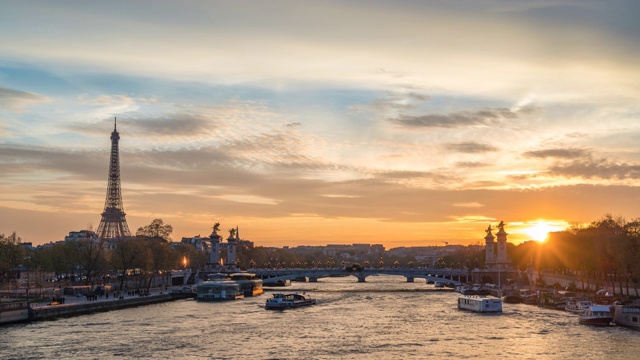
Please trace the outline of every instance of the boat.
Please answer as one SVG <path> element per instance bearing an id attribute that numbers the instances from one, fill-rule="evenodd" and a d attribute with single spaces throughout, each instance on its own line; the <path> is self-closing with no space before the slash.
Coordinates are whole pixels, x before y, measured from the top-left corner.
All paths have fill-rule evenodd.
<path id="1" fill-rule="evenodd" d="M 257 278 L 255 274 L 243 272 L 234 273 L 229 276 L 231 280 L 239 285 L 242 292 L 245 297 L 255 296 L 263 294 L 263 280 Z"/>
<path id="2" fill-rule="evenodd" d="M 610 325 L 614 318 L 609 306 L 593 305 L 588 308 L 584 313 L 579 316 L 579 323 L 587 325 L 602 326 L 606 326 Z"/>
<path id="3" fill-rule="evenodd" d="M 499 298 L 494 298 L 482 296 L 473 296 L 461 295 L 458 299 L 458 309 L 468 310 L 476 312 L 490 312 L 494 313 L 498 312 L 502 313 L 502 300 Z"/>
<path id="4" fill-rule="evenodd" d="M 437 288 L 444 288 L 445 286 L 443 282 L 437 281 L 434 283 L 434 287 Z"/>
<path id="5" fill-rule="evenodd" d="M 290 286 L 291 284 L 291 280 L 289 279 L 277 279 L 279 280 L 272 281 L 266 280 L 263 282 L 263 286 Z"/>
<path id="6" fill-rule="evenodd" d="M 279 293 L 275 293 L 272 298 L 266 300 L 265 309 L 270 310 L 281 310 L 301 307 L 308 306 L 316 304 L 316 300 L 305 294 L 291 293 L 287 294 Z"/>
<path id="7" fill-rule="evenodd" d="M 504 296 L 503 297 L 503 301 L 504 303 L 513 304 L 517 304 L 522 303 L 523 299 L 520 295 L 511 293 Z"/>
<path id="8" fill-rule="evenodd" d="M 636 303 L 629 305 L 615 305 L 614 310 L 614 321 L 616 325 L 624 326 L 633 328 L 640 329 L 640 303 L 636 302 Z"/>
<path id="9" fill-rule="evenodd" d="M 207 281 L 197 285 L 196 288 L 196 300 L 203 301 L 219 301 L 240 299 L 244 298 L 244 294 L 238 283 L 228 280 L 217 280 L 212 281 Z"/>
<path id="10" fill-rule="evenodd" d="M 531 305 L 537 305 L 538 300 L 537 296 L 538 295 L 534 293 L 529 289 L 520 289 L 519 294 L 519 295 L 522 299 L 522 303 L 524 304 Z"/>
<path id="11" fill-rule="evenodd" d="M 467 287 L 463 288 L 461 293 L 464 295 L 480 295 L 484 296 L 489 295 L 491 294 L 490 290 L 478 284 L 476 284 L 471 287 Z"/>
<path id="12" fill-rule="evenodd" d="M 5 324 L 25 321 L 29 319 L 29 303 L 26 301 L 12 301 L 10 302 L 4 302 L 0 303 L 0 324 Z"/>
<path id="13" fill-rule="evenodd" d="M 594 304 L 590 301 L 588 300 L 584 300 L 572 299 L 568 301 L 566 307 L 565 305 L 565 310 L 572 313 L 579 314 L 581 314 L 586 310 Z"/>
<path id="14" fill-rule="evenodd" d="M 565 298 L 558 297 L 556 293 L 552 292 L 542 292 L 537 299 L 538 303 L 538 306 L 551 309 L 560 310 L 565 310 L 567 302 Z"/>
<path id="15" fill-rule="evenodd" d="M 172 289 L 169 294 L 173 297 L 180 298 L 194 298 L 196 297 L 196 293 L 191 286 L 183 286 L 182 288 L 178 289 Z"/>
<path id="16" fill-rule="evenodd" d="M 597 291 L 594 297 L 594 302 L 595 304 L 604 305 L 613 305 L 616 300 L 616 298 L 613 294 L 609 292 L 604 289 L 600 289 L 602 290 Z"/>

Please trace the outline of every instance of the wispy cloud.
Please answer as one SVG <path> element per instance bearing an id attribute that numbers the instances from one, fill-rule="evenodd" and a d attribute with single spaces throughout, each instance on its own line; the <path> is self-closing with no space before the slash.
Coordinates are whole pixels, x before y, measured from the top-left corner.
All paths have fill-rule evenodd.
<path id="1" fill-rule="evenodd" d="M 567 177 L 576 177 L 588 179 L 601 179 L 612 180 L 635 179 L 640 179 L 640 164 L 632 164 L 621 162 L 613 162 L 602 159 L 590 159 L 586 160 L 578 160 L 567 163 L 557 164 L 549 168 L 550 174 Z"/>
<path id="2" fill-rule="evenodd" d="M 523 156 L 533 158 L 551 158 L 568 159 L 572 159 L 588 157 L 591 153 L 590 151 L 585 149 L 571 148 L 552 148 L 554 149 L 549 149 L 529 151 L 523 153 Z"/>
<path id="3" fill-rule="evenodd" d="M 403 128 L 416 129 L 441 128 L 455 128 L 481 126 L 483 127 L 499 125 L 506 120 L 518 118 L 520 112 L 529 114 L 530 110 L 526 110 L 518 112 L 514 112 L 506 108 L 488 108 L 475 111 L 463 111 L 441 114 L 430 114 L 414 116 L 415 115 L 405 115 L 389 120 L 393 123 Z"/>
<path id="4" fill-rule="evenodd" d="M 171 114 L 161 117 L 134 118 L 127 122 L 133 127 L 132 133 L 137 132 L 139 136 L 178 136 L 199 135 L 203 133 L 208 133 L 215 129 L 217 123 L 213 120 L 200 115 L 186 114 Z"/>
<path id="5" fill-rule="evenodd" d="M 498 148 L 494 146 L 482 143 L 472 142 L 463 142 L 461 143 L 455 143 L 445 144 L 444 147 L 447 151 L 450 151 L 462 153 L 469 153 L 471 154 L 476 153 L 480 153 L 493 152 L 498 150 Z"/>
<path id="6" fill-rule="evenodd" d="M 41 102 L 46 102 L 51 101 L 48 97 L 32 93 L 9 88 L 0 87 L 0 106 L 11 111 L 16 112 L 21 112 L 25 110 L 30 104 Z"/>

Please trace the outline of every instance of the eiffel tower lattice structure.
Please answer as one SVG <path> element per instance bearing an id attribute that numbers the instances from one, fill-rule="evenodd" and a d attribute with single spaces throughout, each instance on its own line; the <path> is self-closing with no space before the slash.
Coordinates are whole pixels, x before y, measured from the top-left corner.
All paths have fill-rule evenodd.
<path id="1" fill-rule="evenodd" d="M 105 205 L 100 224 L 96 233 L 100 239 L 113 239 L 130 237 L 131 234 L 127 224 L 123 207 L 120 179 L 119 150 L 118 145 L 120 137 L 116 129 L 116 120 L 114 117 L 114 130 L 111 134 L 110 140 L 112 141 L 111 150 L 108 183 Z"/>

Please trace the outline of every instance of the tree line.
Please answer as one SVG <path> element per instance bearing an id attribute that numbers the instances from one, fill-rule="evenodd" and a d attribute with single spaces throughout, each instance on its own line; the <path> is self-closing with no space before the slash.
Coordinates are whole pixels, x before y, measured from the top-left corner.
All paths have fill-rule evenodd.
<path id="1" fill-rule="evenodd" d="M 544 243 L 528 242 L 511 248 L 511 257 L 515 265 L 522 270 L 530 267 L 539 271 L 544 270 L 562 274 L 572 275 L 584 279 L 591 279 L 598 280 L 601 284 L 608 283 L 616 283 L 620 288 L 624 286 L 628 290 L 631 285 L 636 289 L 640 281 L 640 218 L 628 221 L 621 217 L 614 217 L 610 215 L 606 215 L 600 219 L 586 226 L 574 225 L 561 232 L 550 233 L 548 238 Z"/>
<path id="2" fill-rule="evenodd" d="M 0 272 L 2 282 L 15 282 L 17 273 L 14 269 L 19 268 L 33 272 L 62 274 L 70 280 L 88 285 L 101 283 L 107 278 L 122 288 L 125 282 L 134 277 L 142 287 L 150 283 L 153 276 L 161 275 L 167 270 L 184 268 L 184 259 L 193 259 L 196 264 L 202 263 L 207 257 L 188 244 L 172 244 L 169 237 L 173 227 L 164 224 L 161 219 L 156 219 L 149 225 L 138 229 L 135 237 L 125 238 L 112 241 L 83 238 L 72 239 L 32 249 L 28 249 L 21 245 L 21 238 L 14 233 L 9 236 L 0 235 Z"/>
<path id="3" fill-rule="evenodd" d="M 170 236 L 173 227 L 156 218 L 150 225 L 138 229 L 135 237 L 110 242 L 85 239 L 73 239 L 32 250 L 23 247 L 19 236 L 14 233 L 8 236 L 0 233 L 0 273 L 2 282 L 12 280 L 12 270 L 19 266 L 35 271 L 51 272 L 77 275 L 85 284 L 91 284 L 105 276 L 116 276 L 120 286 L 133 276 L 142 284 L 151 281 L 151 277 L 173 269 L 190 268 L 195 270 L 205 268 L 209 254 L 197 250 L 191 244 L 171 243 Z M 528 269 L 543 270 L 617 283 L 621 286 L 638 286 L 640 278 L 640 218 L 629 221 L 608 215 L 585 226 L 574 225 L 562 232 L 550 233 L 548 240 L 544 242 L 530 241 L 515 245 L 508 242 L 507 249 L 514 266 L 523 271 Z M 297 268 L 346 266 L 351 263 L 323 254 L 321 250 L 305 255 L 300 255 L 286 249 L 281 249 L 240 245 L 237 250 L 237 267 L 242 269 L 257 268 Z M 484 250 L 478 250 L 478 246 L 471 246 L 437 260 L 436 267 L 464 268 L 484 268 Z M 384 254 L 372 254 L 359 260 L 366 267 L 389 266 L 421 266 L 413 256 L 395 257 Z M 226 254 L 220 254 L 224 261 Z"/>

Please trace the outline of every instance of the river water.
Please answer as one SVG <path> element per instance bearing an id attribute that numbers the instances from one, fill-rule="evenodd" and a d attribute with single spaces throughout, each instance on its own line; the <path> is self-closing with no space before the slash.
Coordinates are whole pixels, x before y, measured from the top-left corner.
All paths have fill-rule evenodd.
<path id="1" fill-rule="evenodd" d="M 457 309 L 457 293 L 437 290 L 423 282 L 405 283 L 403 278 L 388 276 L 370 276 L 365 283 L 358 283 L 354 277 L 320 279 L 318 283 L 295 283 L 290 287 L 273 289 L 277 291 L 306 291 L 318 300 L 317 306 L 283 311 L 269 311 L 262 308 L 271 291 L 267 289 L 264 295 L 231 302 L 207 303 L 185 300 L 122 310 L 61 319 L 0 327 L 0 359 L 94 359 L 117 358 L 206 359 L 419 359 L 423 358 L 596 359 L 640 359 L 640 331 L 615 326 L 600 328 L 580 325 L 576 315 L 522 304 L 504 304 L 502 315 L 477 314 Z"/>

